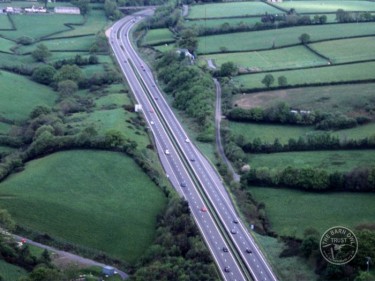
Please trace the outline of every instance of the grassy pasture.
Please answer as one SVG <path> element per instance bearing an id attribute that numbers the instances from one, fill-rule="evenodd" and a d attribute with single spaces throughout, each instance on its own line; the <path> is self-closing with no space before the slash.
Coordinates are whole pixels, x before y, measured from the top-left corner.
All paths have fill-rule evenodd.
<path id="1" fill-rule="evenodd" d="M 74 150 L 52 154 L 43 158 L 29 162 L 24 172 L 10 176 L 0 184 L 0 204 L 9 211 L 18 223 L 39 231 L 76 243 L 92 248 L 104 251 L 115 257 L 123 259 L 129 262 L 135 262 L 153 241 L 157 214 L 163 210 L 166 200 L 162 192 L 143 172 L 130 157 L 123 154 L 103 151 Z M 1 199 L 2 195 L 6 195 L 6 199 Z"/>
<path id="2" fill-rule="evenodd" d="M 300 43 L 298 38 L 301 34 L 305 33 L 309 34 L 312 42 L 319 40 L 333 39 L 338 38 L 365 35 L 373 35 L 375 32 L 373 27 L 373 23 L 362 23 L 360 24 L 355 23 L 351 24 L 336 24 L 324 25 L 304 26 L 251 32 L 245 32 L 207 36 L 198 38 L 198 53 L 200 54 L 208 52 L 210 53 L 214 52 L 221 53 L 220 47 L 224 47 L 229 51 L 246 51 L 264 49 L 272 48 L 273 42 L 277 48 L 278 47 Z"/>
<path id="3" fill-rule="evenodd" d="M 266 206 L 266 212 L 270 220 L 272 228 L 280 235 L 288 235 L 296 234 L 297 237 L 302 238 L 303 232 L 307 227 L 313 227 L 318 230 L 321 234 L 332 226 L 339 225 L 346 226 L 353 229 L 356 225 L 367 222 L 375 223 L 375 204 L 373 204 L 375 198 L 375 194 L 366 193 L 311 193 L 295 190 L 251 187 L 250 191 L 258 202 L 264 202 Z"/>
<path id="4" fill-rule="evenodd" d="M 23 56 L 25 55 L 19 55 L 4 53 L 0 53 L 0 65 L 3 66 L 10 66 L 26 64 L 29 66 L 31 66 L 36 65 L 35 60 L 29 55 Z"/>
<path id="5" fill-rule="evenodd" d="M 259 70 L 274 70 L 282 68 L 295 68 L 319 65 L 326 65 L 327 61 L 314 54 L 302 46 L 296 46 L 292 47 L 265 51 L 259 51 L 235 53 L 216 54 L 212 55 L 202 56 L 206 59 L 213 59 L 218 67 L 225 63 L 230 61 L 235 63 L 237 66 L 242 67 Z"/>
<path id="6" fill-rule="evenodd" d="M 39 105 L 44 105 L 51 106 L 54 104 L 57 94 L 49 87 L 36 83 L 25 77 L 8 72 L 2 71 L 0 77 L 0 82 L 1 86 L 0 97 L 1 102 L 0 105 L 0 115 L 1 115 L 9 119 L 20 120 L 26 120 L 33 108 Z"/>
<path id="7" fill-rule="evenodd" d="M 227 18 L 223 19 L 193 20 L 185 20 L 184 25 L 188 27 L 199 27 L 203 28 L 205 27 L 209 28 L 220 27 L 222 24 L 227 23 L 231 26 L 236 26 L 242 23 L 247 24 L 251 26 L 256 24 L 257 22 L 261 22 L 261 18 L 259 17 L 253 17 L 249 18 Z"/>
<path id="8" fill-rule="evenodd" d="M 72 30 L 68 30 L 65 32 L 47 37 L 50 38 L 63 37 L 74 36 L 89 35 L 96 34 L 96 33 L 107 25 L 107 21 L 103 10 L 92 10 L 91 9 L 90 14 L 85 22 L 84 21 L 78 22 L 80 21 L 68 21 L 66 22 L 77 23 L 85 23 L 82 25 L 73 25 L 74 29 Z"/>
<path id="9" fill-rule="evenodd" d="M 104 73 L 104 68 L 102 64 L 98 64 L 96 65 L 88 65 L 83 67 L 82 69 L 86 77 L 89 77 L 95 74 L 96 73 Z"/>
<path id="10" fill-rule="evenodd" d="M 70 51 L 72 52 L 76 50 L 80 50 L 78 51 L 84 50 L 88 52 L 92 45 L 95 41 L 95 36 L 84 36 L 86 37 L 70 38 L 66 38 L 50 40 L 44 40 L 40 43 L 42 43 L 51 51 Z M 35 43 L 34 45 L 24 46 L 20 48 L 19 49 L 21 53 L 29 53 L 36 49 Z"/>
<path id="11" fill-rule="evenodd" d="M 0 8 L 3 8 L 8 6 L 17 7 L 21 7 L 25 8 L 30 7 L 31 9 L 32 5 L 42 6 L 40 5 L 42 4 L 26 1 L 11 1 L 11 3 L 7 2 L 0 2 Z M 74 6 L 67 2 L 51 2 L 49 3 L 48 4 L 48 8 L 50 8 L 58 6 Z"/>
<path id="12" fill-rule="evenodd" d="M 362 38 L 358 38 L 338 40 L 329 41 L 317 43 L 314 43 L 310 45 L 312 48 L 325 56 L 330 58 L 332 62 L 337 63 L 342 63 L 354 61 L 366 60 L 375 59 L 375 52 L 373 51 L 375 48 L 375 37 L 366 37 Z M 355 50 L 355 52 L 352 51 Z"/>
<path id="13" fill-rule="evenodd" d="M 27 276 L 27 271 L 20 267 L 10 264 L 5 261 L 1 259 L 0 260 L 0 274 L 4 279 L 2 280 L 7 281 L 13 281 L 17 280 L 23 276 Z"/>
<path id="14" fill-rule="evenodd" d="M 287 165 L 298 168 L 307 167 L 320 168 L 329 172 L 338 171 L 344 172 L 349 171 L 356 167 L 366 167 L 375 165 L 375 150 L 344 150 L 335 151 L 319 151 L 297 152 L 290 152 L 267 154 L 250 154 L 250 159 L 249 164 L 254 167 L 285 168 Z"/>
<path id="15" fill-rule="evenodd" d="M 152 47 L 156 50 L 160 52 L 167 52 L 172 50 L 176 47 L 175 46 L 172 42 L 172 44 L 166 44 Z"/>
<path id="16" fill-rule="evenodd" d="M 60 15 L 52 14 L 54 15 L 47 14 L 49 15 L 13 15 L 11 16 L 16 26 L 17 30 L 11 31 L 0 31 L 0 34 L 7 38 L 13 39 L 14 40 L 22 36 L 27 36 L 32 37 L 35 39 L 39 39 L 40 37 L 49 35 L 55 32 L 64 31 L 69 30 L 69 27 L 65 26 L 64 23 L 83 23 L 83 17 L 79 15 Z M 36 27 L 31 29 L 30 26 Z"/>
<path id="17" fill-rule="evenodd" d="M 189 13 L 187 18 L 207 18 L 230 17 L 250 15 L 261 15 L 266 13 L 280 13 L 281 11 L 273 7 L 261 2 L 232 2 L 230 3 L 220 3 L 201 5 L 195 5 L 189 7 Z"/>
<path id="18" fill-rule="evenodd" d="M 362 84 L 342 85 L 315 87 L 297 88 L 284 90 L 266 91 L 257 93 L 234 96 L 233 103 L 235 105 L 242 108 L 248 108 L 259 107 L 266 108 L 274 106 L 282 102 L 286 102 L 290 107 L 308 110 L 318 110 L 322 112 L 334 112 L 336 111 L 350 116 L 363 115 L 368 115 L 367 110 L 375 110 L 375 97 L 373 91 L 375 84 L 373 83 L 369 83 L 367 84 Z"/>
<path id="19" fill-rule="evenodd" d="M 12 53 L 10 49 L 12 47 L 15 45 L 15 42 L 5 39 L 0 37 L 0 51 L 3 52 Z"/>
<path id="20" fill-rule="evenodd" d="M 142 44 L 143 45 L 157 45 L 164 42 L 174 42 L 175 40 L 173 36 L 173 34 L 169 29 L 165 28 L 160 28 L 162 29 L 153 29 L 149 30 L 143 39 Z"/>
<path id="21" fill-rule="evenodd" d="M 299 13 L 316 13 L 335 12 L 339 9 L 342 9 L 346 11 L 375 11 L 375 3 L 368 1 L 286 1 L 288 2 L 277 3 L 277 5 L 285 9 L 289 9 L 293 8 Z"/>
<path id="22" fill-rule="evenodd" d="M 375 78 L 375 62 L 370 62 L 366 63 L 359 63 L 347 65 L 343 65 L 310 69 L 272 72 L 273 77 L 286 76 L 289 85 L 293 85 L 317 83 L 323 83 L 336 82 L 360 80 L 373 79 Z M 265 85 L 261 83 L 261 82 L 265 75 L 263 72 L 258 74 L 251 74 L 238 76 L 233 79 L 238 86 L 245 89 L 254 88 L 265 88 Z"/>
<path id="23" fill-rule="evenodd" d="M 7 16 L 5 15 L 7 14 L 0 14 L 0 28 L 3 29 L 11 29 L 12 27 L 12 26 Z"/>

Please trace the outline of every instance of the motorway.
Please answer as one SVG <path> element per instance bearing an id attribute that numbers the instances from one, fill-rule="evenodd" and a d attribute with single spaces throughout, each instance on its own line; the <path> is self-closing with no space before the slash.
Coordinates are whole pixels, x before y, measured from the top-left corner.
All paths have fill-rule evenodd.
<path id="1" fill-rule="evenodd" d="M 242 223 L 238 218 L 232 204 L 219 176 L 215 170 L 189 139 L 156 85 L 151 71 L 134 50 L 130 38 L 130 29 L 146 15 L 152 14 L 151 10 L 129 16 L 128 16 L 115 23 L 112 28 L 109 41 L 112 49 L 138 103 L 142 106 L 144 115 L 154 136 L 156 146 L 162 163 L 168 177 L 178 192 L 188 201 L 191 212 L 207 244 L 218 267 L 223 280 L 250 280 L 249 272 L 254 280 L 259 281 L 277 280 L 270 267 Z M 204 195 L 199 190 L 198 185 L 204 189 Z M 209 200 L 210 207 L 206 205 L 206 204 Z M 208 201 L 203 201 L 205 196 Z"/>

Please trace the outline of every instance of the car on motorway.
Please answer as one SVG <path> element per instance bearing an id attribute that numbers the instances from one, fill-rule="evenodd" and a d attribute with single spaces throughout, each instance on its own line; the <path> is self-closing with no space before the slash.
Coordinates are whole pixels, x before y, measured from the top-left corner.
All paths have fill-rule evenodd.
<path id="1" fill-rule="evenodd" d="M 226 247 L 224 247 L 222 248 L 223 252 L 228 252 L 228 248 Z"/>
<path id="2" fill-rule="evenodd" d="M 150 121 L 150 124 L 153 125 L 155 124 L 154 121 Z"/>
<path id="3" fill-rule="evenodd" d="M 238 219 L 234 218 L 236 219 L 233 219 L 233 223 L 238 224 L 239 220 L 238 222 Z"/>
<path id="4" fill-rule="evenodd" d="M 165 151 L 166 156 L 167 155 L 171 154 L 170 153 L 170 152 L 167 148 Z"/>
<path id="5" fill-rule="evenodd" d="M 207 212 L 207 209 L 204 205 L 201 209 L 202 212 Z"/>
<path id="6" fill-rule="evenodd" d="M 190 143 L 190 141 L 187 137 L 185 140 L 186 143 Z"/>
<path id="7" fill-rule="evenodd" d="M 247 247 L 245 251 L 247 252 L 245 253 L 251 254 L 252 252 L 252 250 L 248 248 Z"/>
<path id="8" fill-rule="evenodd" d="M 195 160 L 194 156 L 193 158 L 192 156 L 190 159 L 191 162 L 194 162 Z"/>
<path id="9" fill-rule="evenodd" d="M 225 272 L 230 272 L 230 267 L 228 266 L 227 265 L 224 269 Z"/>
<path id="10" fill-rule="evenodd" d="M 238 233 L 237 232 L 237 230 L 235 229 L 231 229 L 231 233 L 234 234 Z"/>
<path id="11" fill-rule="evenodd" d="M 184 187 L 188 187 L 187 186 L 185 182 L 182 182 L 181 181 L 180 186 L 186 188 Z"/>
<path id="12" fill-rule="evenodd" d="M 155 96 L 154 99 L 157 100 L 158 100 L 158 97 Z"/>
<path id="13" fill-rule="evenodd" d="M 150 109 L 150 113 L 154 113 L 154 110 L 152 109 Z"/>

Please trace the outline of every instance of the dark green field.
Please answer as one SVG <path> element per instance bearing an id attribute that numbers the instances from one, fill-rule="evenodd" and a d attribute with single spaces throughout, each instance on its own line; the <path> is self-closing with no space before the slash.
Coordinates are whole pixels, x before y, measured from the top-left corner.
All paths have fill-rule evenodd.
<path id="1" fill-rule="evenodd" d="M 20 277 L 28 275 L 27 274 L 27 272 L 22 268 L 8 263 L 1 259 L 0 260 L 0 276 L 4 277 L 3 281 L 15 281 L 19 279 Z"/>
<path id="2" fill-rule="evenodd" d="M 302 191 L 283 189 L 276 189 L 264 187 L 251 187 L 250 191 L 258 202 L 264 202 L 266 206 L 266 212 L 270 220 L 273 229 L 280 235 L 295 235 L 301 239 L 304 230 L 309 227 L 313 227 L 322 233 L 329 228 L 336 225 L 341 225 L 353 228 L 359 224 L 368 222 L 375 223 L 375 204 L 373 204 L 375 198 L 375 194 L 371 193 L 311 193 Z"/>
<path id="3" fill-rule="evenodd" d="M 0 184 L 0 205 L 9 210 L 17 223 L 62 239 L 88 247 L 104 251 L 113 256 L 134 263 L 144 252 L 152 242 L 155 234 L 156 217 L 164 208 L 166 199 L 161 191 L 141 170 L 132 159 L 122 154 L 102 151 L 94 151 L 74 150 L 54 154 L 28 163 L 24 172 L 13 175 Z"/>

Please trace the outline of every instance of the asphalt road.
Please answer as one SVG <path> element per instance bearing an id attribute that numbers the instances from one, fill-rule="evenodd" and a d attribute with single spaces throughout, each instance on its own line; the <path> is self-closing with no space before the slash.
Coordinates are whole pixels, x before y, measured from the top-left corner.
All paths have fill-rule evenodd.
<path id="1" fill-rule="evenodd" d="M 122 70 L 135 96 L 138 103 L 142 106 L 144 115 L 154 136 L 160 158 L 167 175 L 178 192 L 188 201 L 193 216 L 211 252 L 224 280 L 247 280 L 238 265 L 231 248 L 227 243 L 215 222 L 211 213 L 206 210 L 200 195 L 193 183 L 178 153 L 172 143 L 160 118 L 164 119 L 183 153 L 183 157 L 187 160 L 196 177 L 204 188 L 205 192 L 222 223 L 225 232 L 230 238 L 236 249 L 233 249 L 242 259 L 256 281 L 277 280 L 264 257 L 237 216 L 229 197 L 216 171 L 193 144 L 189 140 L 187 135 L 178 121 L 157 87 L 151 71 L 134 50 L 130 40 L 130 30 L 143 16 L 152 14 L 151 10 L 123 18 L 114 24 L 110 34 L 110 44 Z M 138 79 L 140 76 L 151 97 L 147 96 Z M 224 253 L 223 248 L 230 249 Z"/>

